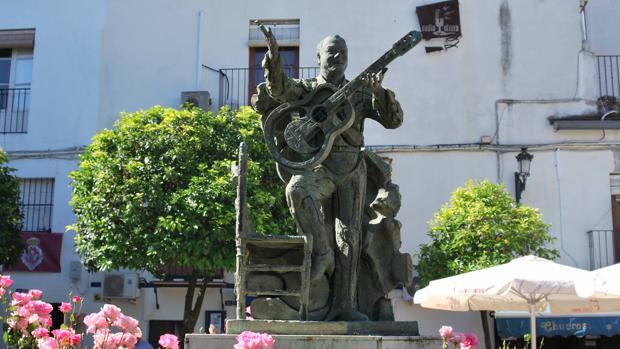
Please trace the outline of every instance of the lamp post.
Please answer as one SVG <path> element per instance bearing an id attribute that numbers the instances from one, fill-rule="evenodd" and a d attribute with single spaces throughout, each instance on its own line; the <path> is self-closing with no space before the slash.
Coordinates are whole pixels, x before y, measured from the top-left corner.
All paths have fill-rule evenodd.
<path id="1" fill-rule="evenodd" d="M 530 173 L 530 167 L 533 155 L 528 153 L 526 147 L 522 147 L 520 153 L 516 156 L 517 162 L 518 160 L 519 171 L 515 173 L 515 194 L 517 204 L 520 203 L 521 193 L 525 190 L 526 186 L 526 180 Z"/>

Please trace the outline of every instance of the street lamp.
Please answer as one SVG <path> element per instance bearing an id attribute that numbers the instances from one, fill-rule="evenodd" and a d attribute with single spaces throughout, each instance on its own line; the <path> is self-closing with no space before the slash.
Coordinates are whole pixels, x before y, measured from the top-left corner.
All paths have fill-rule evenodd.
<path id="1" fill-rule="evenodd" d="M 518 160 L 519 171 L 515 173 L 515 182 L 516 202 L 520 204 L 521 194 L 525 189 L 526 187 L 526 179 L 530 174 L 530 165 L 534 155 L 527 153 L 527 148 L 523 147 L 520 153 L 516 156 L 517 162 Z"/>

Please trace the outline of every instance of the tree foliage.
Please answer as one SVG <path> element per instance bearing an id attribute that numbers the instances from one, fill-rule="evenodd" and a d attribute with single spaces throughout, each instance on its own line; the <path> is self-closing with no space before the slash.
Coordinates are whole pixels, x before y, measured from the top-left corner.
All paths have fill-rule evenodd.
<path id="1" fill-rule="evenodd" d="M 234 265 L 235 247 L 235 209 L 236 183 L 231 176 L 231 167 L 237 159 L 239 142 L 247 141 L 250 159 L 248 166 L 248 204 L 258 232 L 274 233 L 290 231 L 294 227 L 284 200 L 283 189 L 263 140 L 260 125 L 260 116 L 249 108 L 242 108 L 236 113 L 225 107 L 215 114 L 198 109 L 178 110 L 156 106 L 150 109 L 122 115 L 113 130 L 103 130 L 96 135 L 81 158 L 79 169 L 71 173 L 73 184 L 72 206 L 77 220 L 72 227 L 77 232 L 75 240 L 78 253 L 89 270 L 108 270 L 122 268 L 146 270 L 156 275 L 160 274 L 163 266 L 169 263 L 191 266 L 206 273 L 221 267 L 232 269 Z"/>
<path id="2" fill-rule="evenodd" d="M 21 238 L 19 234 L 21 225 L 22 218 L 19 207 L 20 198 L 19 181 L 13 174 L 13 169 L 6 166 L 8 159 L 6 154 L 0 148 L 0 241 L 3 241 L 0 245 L 0 264 L 7 266 L 12 265 L 21 253 L 24 247 Z"/>
<path id="3" fill-rule="evenodd" d="M 468 181 L 466 185 L 454 191 L 449 202 L 440 209 L 429 223 L 430 227 L 429 235 L 432 239 L 432 243 L 420 245 L 419 262 L 416 268 L 424 284 L 436 279 L 506 263 L 516 257 L 533 254 L 544 258 L 553 259 L 559 256 L 559 252 L 555 249 L 548 247 L 555 239 L 549 235 L 549 225 L 543 221 L 537 209 L 523 205 L 517 205 L 508 192 L 503 184 L 495 184 L 486 180 L 480 182 Z"/>

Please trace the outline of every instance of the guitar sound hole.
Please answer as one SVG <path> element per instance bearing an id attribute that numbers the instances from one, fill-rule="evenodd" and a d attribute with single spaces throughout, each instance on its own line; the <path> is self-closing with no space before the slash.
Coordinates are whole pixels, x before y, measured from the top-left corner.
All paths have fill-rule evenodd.
<path id="1" fill-rule="evenodd" d="M 314 121 L 319 123 L 322 122 L 327 119 L 328 114 L 324 107 L 318 107 L 314 109 L 312 113 L 312 118 Z"/>

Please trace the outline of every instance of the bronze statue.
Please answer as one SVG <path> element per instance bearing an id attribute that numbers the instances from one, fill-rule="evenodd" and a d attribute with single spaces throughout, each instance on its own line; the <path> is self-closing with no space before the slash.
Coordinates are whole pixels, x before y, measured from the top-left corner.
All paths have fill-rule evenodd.
<path id="1" fill-rule="evenodd" d="M 310 279 L 310 319 L 323 320 L 360 321 L 384 319 L 391 316 L 391 311 L 373 310 L 378 302 L 384 300 L 386 293 L 398 283 L 410 283 L 411 263 L 409 255 L 400 255 L 400 223 L 393 218 L 401 205 L 398 187 L 391 183 L 389 166 L 378 157 L 364 150 L 363 128 L 365 118 L 371 118 L 389 129 L 398 128 L 403 123 L 403 112 L 393 92 L 381 86 L 389 62 L 408 51 L 420 41 L 420 32 L 410 32 L 386 53 L 351 82 L 344 77 L 349 57 L 345 40 L 337 35 L 329 35 L 317 45 L 317 59 L 321 73 L 315 78 L 303 80 L 290 79 L 285 75 L 278 52 L 278 45 L 272 31 L 260 26 L 267 40 L 268 50 L 263 61 L 266 82 L 258 86 L 253 102 L 254 108 L 262 114 L 266 142 L 271 153 L 277 161 L 278 171 L 286 186 L 286 199 L 299 233 L 310 236 L 313 240 Z M 404 268 L 396 278 L 387 271 L 375 270 L 384 266 L 366 245 L 381 235 L 394 246 L 380 253 L 386 254 L 387 268 Z M 270 309 L 262 318 L 283 319 L 285 311 L 273 311 L 279 307 L 295 307 L 294 301 L 284 300 L 264 300 L 269 306 L 257 306 L 258 312 L 253 309 L 253 316 L 261 318 L 260 309 Z M 375 284 L 376 292 L 358 296 L 358 288 L 368 283 Z M 386 233 L 382 235 L 373 231 L 372 220 L 384 217 L 377 222 Z M 362 250 L 366 248 L 369 261 L 361 262 Z M 398 201 L 385 209 L 385 201 Z M 363 279 L 359 278 L 361 268 L 367 274 Z M 387 279 L 377 274 L 388 273 Z M 367 197 L 369 191 L 375 196 Z"/>

